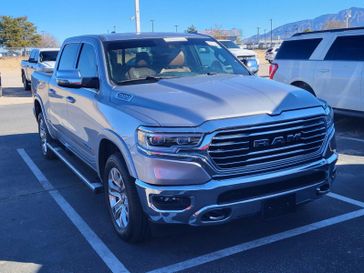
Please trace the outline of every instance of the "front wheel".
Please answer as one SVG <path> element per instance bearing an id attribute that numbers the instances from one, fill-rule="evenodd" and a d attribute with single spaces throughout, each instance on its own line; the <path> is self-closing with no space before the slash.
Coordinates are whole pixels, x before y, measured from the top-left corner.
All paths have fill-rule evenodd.
<path id="1" fill-rule="evenodd" d="M 27 91 L 31 89 L 30 82 L 27 80 L 25 75 L 23 71 L 22 76 L 22 80 L 25 91 L 26 89 Z"/>
<path id="2" fill-rule="evenodd" d="M 44 117 L 42 113 L 39 113 L 38 118 L 38 129 L 40 140 L 41 151 L 43 155 L 46 159 L 53 159 L 55 158 L 55 154 L 48 148 L 48 143 L 52 143 L 52 139 L 48 131 L 47 126 L 46 126 Z"/>
<path id="3" fill-rule="evenodd" d="M 114 228 L 120 237 L 127 242 L 136 242 L 143 241 L 148 238 L 150 233 L 148 220 L 141 206 L 135 185 L 135 180 L 129 174 L 121 157 L 120 153 L 115 153 L 109 157 L 105 165 L 104 180 L 105 197 L 107 206 L 109 211 Z"/>

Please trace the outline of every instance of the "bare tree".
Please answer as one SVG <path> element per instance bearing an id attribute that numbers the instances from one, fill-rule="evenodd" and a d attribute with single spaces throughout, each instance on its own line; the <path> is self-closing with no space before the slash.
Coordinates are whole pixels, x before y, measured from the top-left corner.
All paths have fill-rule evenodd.
<path id="1" fill-rule="evenodd" d="M 210 29 L 208 34 L 212 36 L 217 39 L 226 39 L 228 36 L 220 26 L 216 25 L 215 24 L 214 28 L 212 28 Z"/>
<path id="2" fill-rule="evenodd" d="M 42 34 L 40 43 L 39 44 L 40 47 L 51 47 L 49 48 L 55 47 L 59 47 L 60 44 L 58 40 L 52 35 L 48 33 L 43 33 L 45 34 Z"/>
<path id="3" fill-rule="evenodd" d="M 329 20 L 331 21 L 328 21 L 324 24 L 323 29 L 323 30 L 336 29 L 341 28 L 345 28 L 346 26 L 345 22 L 338 21 L 334 20 Z"/>

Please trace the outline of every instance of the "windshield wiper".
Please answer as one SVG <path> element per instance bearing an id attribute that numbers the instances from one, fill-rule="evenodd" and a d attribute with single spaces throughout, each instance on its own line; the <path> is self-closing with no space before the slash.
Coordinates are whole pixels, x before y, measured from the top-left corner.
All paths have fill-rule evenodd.
<path id="1" fill-rule="evenodd" d="M 144 78 L 132 79 L 126 80 L 118 82 L 116 83 L 119 85 L 126 85 L 131 84 L 146 83 L 157 82 L 162 79 L 165 79 L 170 78 L 172 77 L 168 77 L 152 76 L 148 76 Z"/>

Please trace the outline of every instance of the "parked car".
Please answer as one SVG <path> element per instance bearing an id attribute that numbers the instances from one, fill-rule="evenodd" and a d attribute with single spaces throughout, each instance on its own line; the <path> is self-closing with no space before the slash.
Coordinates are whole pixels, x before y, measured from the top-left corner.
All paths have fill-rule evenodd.
<path id="1" fill-rule="evenodd" d="M 270 70 L 271 72 L 270 77 L 275 80 L 300 87 L 325 100 L 340 113 L 364 115 L 364 80 L 363 76 L 364 72 L 364 28 L 352 28 L 350 29 L 339 29 L 306 33 L 300 33 L 295 35 L 283 43 Z"/>
<path id="2" fill-rule="evenodd" d="M 199 226 L 225 223 L 240 217 L 262 212 L 266 215 L 316 199 L 329 191 L 335 176 L 337 156 L 335 145 L 335 131 L 331 107 L 302 89 L 253 76 L 239 61 L 213 38 L 198 34 L 141 33 L 130 34 L 88 35 L 66 39 L 52 75 L 35 71 L 32 75 L 32 89 L 34 93 L 34 112 L 38 122 L 41 151 L 46 158 L 60 157 L 92 190 L 104 189 L 106 202 L 115 231 L 126 241 L 138 241 L 146 238 L 149 233 L 149 222 L 183 224 Z"/>
<path id="3" fill-rule="evenodd" d="M 279 49 L 279 47 L 274 47 L 267 49 L 267 50 L 265 54 L 265 60 L 266 60 L 270 63 L 272 63 L 274 60 Z"/>
<path id="4" fill-rule="evenodd" d="M 222 44 L 233 54 L 243 63 L 244 63 L 251 72 L 255 74 L 258 72 L 259 68 L 259 60 L 257 54 L 252 50 L 240 48 L 237 44 L 230 40 L 220 40 L 218 41 Z"/>
<path id="5" fill-rule="evenodd" d="M 56 60 L 60 48 L 38 48 L 36 49 L 32 49 L 29 56 L 29 59 L 21 61 L 21 74 L 23 85 L 25 90 L 30 90 L 31 76 L 34 71 L 40 71 L 50 73 L 53 71 Z"/>

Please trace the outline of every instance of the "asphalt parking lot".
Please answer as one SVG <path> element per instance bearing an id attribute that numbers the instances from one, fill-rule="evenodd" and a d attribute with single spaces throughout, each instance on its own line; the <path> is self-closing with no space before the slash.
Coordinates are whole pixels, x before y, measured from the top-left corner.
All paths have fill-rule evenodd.
<path id="1" fill-rule="evenodd" d="M 0 213 L 1 217 L 0 234 L 0 273 L 25 272 L 171 272 L 177 271 L 190 272 L 363 272 L 364 264 L 364 119 L 336 117 L 338 149 L 340 156 L 337 179 L 333 188 L 333 194 L 299 208 L 296 212 L 274 218 L 264 219 L 257 217 L 242 219 L 226 225 L 198 228 L 183 226 L 153 225 L 153 238 L 144 244 L 128 245 L 118 238 L 111 225 L 102 194 L 95 195 L 83 185 L 75 175 L 59 160 L 47 161 L 40 154 L 36 123 L 32 113 L 32 105 L 29 101 L 0 106 Z"/>

